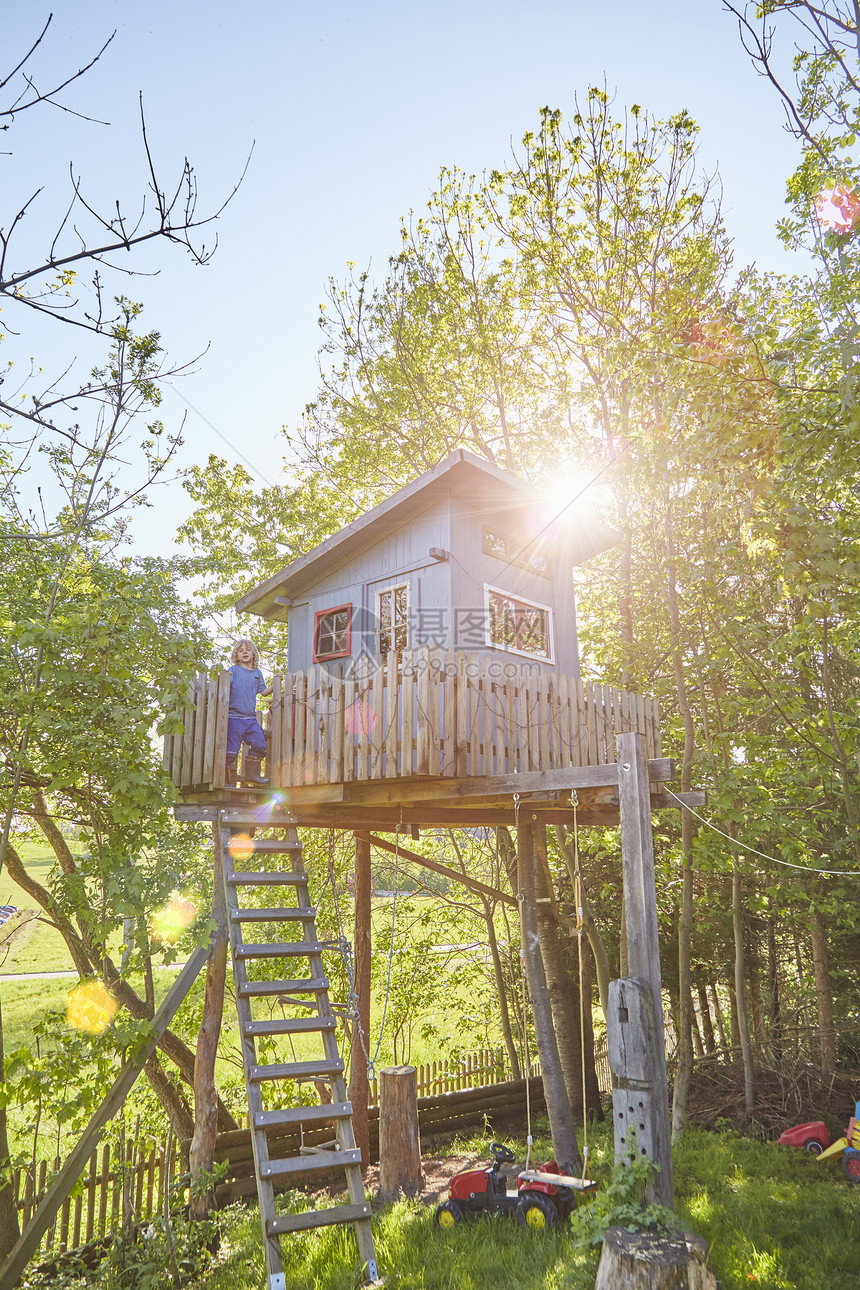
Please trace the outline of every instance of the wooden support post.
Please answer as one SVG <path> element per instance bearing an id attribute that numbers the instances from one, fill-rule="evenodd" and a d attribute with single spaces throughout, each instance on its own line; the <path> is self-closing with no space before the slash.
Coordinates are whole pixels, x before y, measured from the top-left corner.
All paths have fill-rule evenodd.
<path id="1" fill-rule="evenodd" d="M 385 1202 L 397 1199 L 400 1195 L 417 1196 L 423 1188 L 417 1100 L 417 1074 L 415 1066 L 397 1066 L 381 1069 L 380 1074 L 380 1104 L 379 1137 L 380 1166 L 379 1175 L 379 1198 Z"/>
<path id="2" fill-rule="evenodd" d="M 651 1149 L 648 1153 L 660 1168 L 649 1189 L 649 1198 L 671 1209 L 674 1205 L 668 1096 L 663 1028 L 662 999 L 649 782 L 644 737 L 634 731 L 617 736 L 619 771 L 618 776 L 628 975 L 647 982 L 653 1002 L 655 1019 L 649 1064 L 653 1085 L 648 1132 Z M 626 1121 L 620 1124 L 616 1115 L 615 1156 L 617 1163 L 626 1157 L 625 1144 L 619 1140 L 625 1135 Z"/>
<path id="3" fill-rule="evenodd" d="M 370 1163 L 370 1149 L 368 1107 L 368 1047 L 370 1043 L 371 963 L 372 942 L 371 923 L 371 900 L 372 884 L 369 839 L 355 834 L 354 966 L 354 986 L 358 1009 L 358 1020 L 353 1023 L 350 1064 L 349 1096 L 352 1104 L 352 1116 L 356 1142 L 362 1153 L 362 1169 L 366 1170 Z"/>

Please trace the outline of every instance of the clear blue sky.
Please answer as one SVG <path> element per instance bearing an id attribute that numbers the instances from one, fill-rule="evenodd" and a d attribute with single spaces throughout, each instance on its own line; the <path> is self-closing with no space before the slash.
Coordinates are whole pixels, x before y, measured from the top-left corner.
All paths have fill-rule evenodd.
<path id="1" fill-rule="evenodd" d="M 90 192 L 133 205 L 142 183 L 137 94 L 143 90 L 151 142 L 165 177 L 176 173 L 186 152 L 198 170 L 202 205 L 219 202 L 240 172 L 253 141 L 254 155 L 242 189 L 219 223 L 220 249 L 209 267 L 196 270 L 177 250 L 158 248 L 159 276 L 127 283 L 128 294 L 145 302 L 147 323 L 160 329 L 171 357 L 189 359 L 209 345 L 208 353 L 178 388 L 197 413 L 188 412 L 184 462 L 234 454 L 207 421 L 270 482 L 279 477 L 283 449 L 277 430 L 294 424 L 316 391 L 317 312 L 329 275 L 342 276 L 348 259 L 381 273 L 397 242 L 398 217 L 424 205 L 442 164 L 479 172 L 503 163 L 545 103 L 570 113 L 575 93 L 605 78 L 619 108 L 634 101 L 661 117 L 686 108 L 701 126 L 701 162 L 722 177 L 725 219 L 736 244 L 736 263 L 790 269 L 773 233 L 797 147 L 786 134 L 777 95 L 756 75 L 739 43 L 735 21 L 717 0 L 612 0 L 600 9 L 591 1 L 440 0 L 432 5 L 369 0 L 362 4 L 259 0 L 241 7 L 217 1 L 58 0 L 39 69 L 40 82 L 83 64 L 115 28 L 117 37 L 102 60 L 65 98 L 79 110 L 112 123 L 91 126 L 57 111 L 22 117 L 8 143 L 16 155 L 1 160 L 4 221 L 14 200 L 41 183 L 46 189 L 29 221 L 34 247 L 39 240 L 41 213 L 60 209 L 71 159 Z M 174 487 L 161 492 L 157 513 L 137 527 L 142 544 L 168 550 L 167 538 L 185 512 L 184 494 Z M 36 35 L 49 9 L 17 4 L 2 20 L 6 64 Z M 23 345 L 47 367 L 62 357 L 59 344 L 30 331 Z M 163 419 L 173 426 L 186 408 L 181 398 L 166 394 Z"/>

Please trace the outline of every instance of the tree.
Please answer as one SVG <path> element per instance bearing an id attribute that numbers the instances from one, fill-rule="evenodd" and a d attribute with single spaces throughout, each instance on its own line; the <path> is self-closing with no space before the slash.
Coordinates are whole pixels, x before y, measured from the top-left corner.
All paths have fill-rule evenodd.
<path id="1" fill-rule="evenodd" d="M 43 377 L 36 363 L 12 392 L 8 374 L 0 398 L 6 440 L 0 458 L 0 531 L 3 537 L 2 748 L 0 858 L 62 931 L 80 973 L 106 973 L 117 996 L 140 1021 L 152 1012 L 151 989 L 142 1000 L 128 985 L 106 951 L 108 931 L 127 914 L 145 967 L 149 957 L 148 912 L 178 872 L 163 860 L 166 849 L 183 850 L 165 826 L 169 796 L 153 761 L 151 725 L 176 708 L 175 687 L 207 649 L 199 624 L 179 603 L 171 588 L 169 566 L 124 555 L 121 548 L 130 511 L 164 475 L 181 440 L 153 418 L 141 434 L 137 422 L 159 406 L 159 380 L 169 373 L 161 363 L 158 333 L 136 331 L 140 307 L 116 292 L 115 282 L 135 269 L 133 260 L 117 268 L 111 259 L 156 239 L 180 246 L 200 264 L 212 255 L 204 232 L 223 210 L 198 211 L 196 174 L 186 158 L 172 187 L 161 182 L 148 139 L 141 100 L 144 199 L 133 217 L 120 202 L 107 213 L 93 205 L 72 167 L 71 189 L 41 255 L 22 235 L 43 191 L 29 191 L 0 220 L 0 300 L 4 309 L 1 341 L 24 333 L 30 323 L 72 327 L 88 343 L 94 366 L 83 380 L 71 369 Z M 82 67 L 46 91 L 36 90 L 36 66 L 51 29 L 51 18 L 0 83 L 0 123 L 9 133 L 23 113 L 64 109 L 63 92 L 105 54 L 110 40 Z M 13 826 L 29 819 L 55 849 L 62 876 L 50 891 L 29 880 L 12 842 Z M 0 1189 L 0 1236 L 7 1249 L 17 1227 L 8 1186 Z M 182 1101 L 156 1061 L 147 1070 L 161 1096 L 180 1114 Z M 63 830 L 70 821 L 82 829 L 86 853 L 74 855 Z M 166 1043 L 190 1079 L 193 1056 L 173 1036 Z"/>

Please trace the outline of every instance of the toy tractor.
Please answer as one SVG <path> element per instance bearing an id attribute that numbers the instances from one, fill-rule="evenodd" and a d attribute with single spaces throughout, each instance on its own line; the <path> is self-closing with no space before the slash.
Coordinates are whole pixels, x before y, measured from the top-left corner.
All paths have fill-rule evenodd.
<path id="1" fill-rule="evenodd" d="M 501 1172 L 501 1165 L 515 1162 L 514 1152 L 502 1144 L 493 1141 L 489 1147 L 494 1163 L 489 1167 L 460 1172 L 451 1179 L 449 1198 L 438 1205 L 434 1217 L 436 1223 L 444 1232 L 470 1215 L 502 1214 L 515 1217 L 520 1225 L 536 1231 L 553 1227 L 570 1215 L 577 1203 L 577 1193 L 594 1190 L 595 1184 L 559 1174 L 556 1160 L 549 1160 L 537 1170 L 524 1170 L 518 1175 L 516 1192 L 508 1193 L 506 1177 Z"/>
<path id="2" fill-rule="evenodd" d="M 849 1120 L 846 1136 L 839 1139 L 820 1153 L 817 1158 L 819 1161 L 842 1156 L 842 1166 L 845 1177 L 852 1183 L 860 1183 L 860 1099 L 855 1106 L 855 1113 Z"/>

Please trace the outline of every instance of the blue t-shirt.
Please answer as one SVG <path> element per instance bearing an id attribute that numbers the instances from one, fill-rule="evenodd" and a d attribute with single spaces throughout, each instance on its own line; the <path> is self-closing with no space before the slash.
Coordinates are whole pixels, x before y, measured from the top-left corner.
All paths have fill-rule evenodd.
<path id="1" fill-rule="evenodd" d="M 228 716 L 254 717 L 256 709 L 256 696 L 267 689 L 262 673 L 259 669 L 248 669 L 236 664 L 230 666 L 231 682 Z"/>

